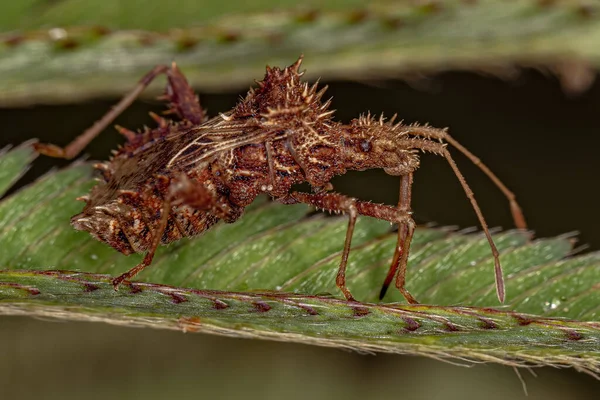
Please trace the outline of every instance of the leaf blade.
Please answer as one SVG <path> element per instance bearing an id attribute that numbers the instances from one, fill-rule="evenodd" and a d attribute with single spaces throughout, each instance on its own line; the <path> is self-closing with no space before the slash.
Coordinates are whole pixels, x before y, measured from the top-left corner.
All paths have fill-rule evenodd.
<path id="1" fill-rule="evenodd" d="M 487 242 L 481 234 L 461 234 L 438 228 L 417 228 L 409 263 L 413 277 L 408 286 L 422 301 L 434 304 L 467 304 L 481 307 L 373 304 L 397 239 L 385 222 L 360 218 L 349 264 L 349 285 L 357 297 L 367 303 L 349 303 L 341 299 L 334 283 L 347 222 L 344 218 L 308 217 L 306 207 L 259 203 L 251 207 L 239 223 L 218 225 L 202 237 L 161 248 L 155 266 L 138 278 L 156 283 L 137 282 L 114 292 L 108 276 L 97 272 L 119 273 L 131 267 L 140 257 L 125 257 L 68 225 L 69 216 L 78 212 L 82 206 L 73 199 L 91 188 L 90 165 L 78 164 L 44 176 L 40 181 L 17 192 L 0 203 L 0 265 L 8 269 L 0 272 L 0 314 L 42 315 L 54 318 L 78 319 L 292 341 L 368 351 L 383 351 L 496 362 L 519 366 L 529 362 L 538 365 L 572 366 L 592 374 L 600 372 L 600 325 L 597 321 L 600 272 L 600 252 L 564 259 L 571 251 L 572 241 L 566 236 L 527 242 L 527 233 L 510 231 L 495 235 L 507 273 L 507 287 L 514 285 L 514 303 L 500 311 L 488 307 L 497 303 L 493 294 L 493 270 Z M 550 296 L 562 296 L 560 306 L 543 306 Z M 387 300 L 403 300 L 395 290 Z M 188 286 L 184 288 L 161 285 L 156 282 Z M 86 271 L 44 271 L 59 268 Z M 17 148 L 0 156 L 12 157 Z M 328 296 L 315 296 L 323 292 L 334 293 Z M 271 291 L 280 287 L 288 293 Z M 524 314 L 534 310 L 538 315 Z"/>
<path id="2" fill-rule="evenodd" d="M 256 7 L 238 1 L 239 8 L 231 8 L 229 2 L 206 7 L 206 2 L 178 2 L 177 6 L 154 0 L 147 4 L 133 3 L 128 6 L 110 8 L 98 0 L 89 2 L 69 1 L 39 9 L 23 7 L 13 11 L 16 16 L 2 20 L 2 15 L 11 14 L 0 8 L 0 26 L 6 34 L 0 36 L 0 104 L 13 106 L 41 102 L 72 102 L 79 99 L 121 94 L 155 65 L 176 60 L 194 86 L 209 90 L 222 90 L 247 87 L 251 77 L 258 78 L 266 63 L 273 65 L 288 65 L 302 53 L 306 54 L 310 77 L 363 79 L 367 78 L 419 74 L 459 69 L 511 76 L 515 65 L 540 66 L 556 72 L 565 90 L 575 92 L 583 90 L 593 81 L 593 66 L 597 65 L 600 33 L 600 21 L 594 14 L 593 7 L 568 1 L 560 1 L 545 6 L 533 0 L 482 0 L 475 2 L 452 0 L 436 5 L 399 1 L 359 2 L 354 0 L 346 1 L 311 2 L 314 12 L 298 9 L 295 2 L 288 2 L 275 11 L 271 2 L 262 2 Z M 15 7 L 4 1 L 3 7 Z M 150 91 L 159 92 L 157 85 Z M 47 26 L 59 27 L 48 31 Z M 155 8 L 166 12 L 152 12 Z"/>
<path id="3" fill-rule="evenodd" d="M 499 362 L 508 365 L 521 366 L 527 363 L 538 365 L 571 366 L 592 374 L 600 372 L 600 324 L 552 319 L 500 310 L 418 305 L 385 305 L 349 303 L 334 298 L 270 292 L 246 293 L 184 289 L 145 283 L 127 285 L 117 292 L 113 290 L 109 276 L 74 272 L 2 271 L 0 275 L 0 314 L 27 314 L 47 317 L 91 320 L 132 325 L 287 341 L 292 341 L 360 350 L 424 355 L 437 358 L 459 358 L 463 360 Z"/>

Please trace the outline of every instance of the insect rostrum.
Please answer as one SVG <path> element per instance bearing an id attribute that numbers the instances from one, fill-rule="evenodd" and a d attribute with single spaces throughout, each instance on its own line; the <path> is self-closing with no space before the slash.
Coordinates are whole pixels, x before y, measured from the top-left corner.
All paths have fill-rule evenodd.
<path id="1" fill-rule="evenodd" d="M 381 293 L 381 299 L 394 277 L 398 288 L 409 302 L 414 303 L 416 299 L 404 288 L 408 256 L 415 225 L 411 215 L 411 190 L 414 172 L 419 166 L 419 151 L 430 152 L 446 158 L 471 202 L 490 244 L 496 263 L 495 268 L 496 286 L 499 299 L 504 300 L 503 278 L 497 252 L 483 216 L 471 192 L 446 147 L 450 143 L 477 164 L 508 197 L 517 228 L 526 229 L 525 221 L 512 193 L 473 155 L 449 136 L 446 130 L 423 125 L 406 125 L 391 118 L 363 115 L 347 124 L 333 120 L 333 110 L 329 109 L 331 100 L 323 101 L 325 90 L 301 81 L 300 59 L 285 69 L 267 67 L 265 77 L 230 111 L 209 119 L 185 78 L 176 66 L 159 65 L 149 72 L 127 96 L 99 121 L 65 148 L 38 144 L 37 151 L 51 156 L 73 158 L 127 107 L 157 75 L 166 74 L 168 81 L 164 98 L 168 103 L 168 114 L 176 115 L 174 120 L 151 114 L 159 126 L 139 132 L 117 127 L 128 142 L 117 150 L 109 161 L 94 165 L 103 177 L 88 196 L 80 197 L 87 203 L 81 213 L 72 217 L 71 222 L 76 229 L 85 231 L 123 253 L 147 252 L 142 262 L 113 281 L 115 288 L 150 265 L 157 246 L 189 236 L 199 235 L 221 220 L 232 223 L 241 217 L 245 208 L 262 192 L 285 204 L 305 203 L 321 209 L 349 215 L 349 223 L 336 283 L 348 300 L 354 300 L 346 285 L 345 273 L 354 226 L 358 215 L 366 215 L 398 224 L 397 245 Z M 361 201 L 332 191 L 330 179 L 349 170 L 364 170 L 381 167 L 386 173 L 400 177 L 399 204 L 391 206 Z M 305 181 L 312 187 L 312 193 L 292 191 L 292 186 Z"/>

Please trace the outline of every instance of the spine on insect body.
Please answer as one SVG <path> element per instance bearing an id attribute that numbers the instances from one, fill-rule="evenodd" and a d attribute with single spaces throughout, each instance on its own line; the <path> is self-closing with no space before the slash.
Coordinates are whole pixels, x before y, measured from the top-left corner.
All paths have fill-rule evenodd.
<path id="1" fill-rule="evenodd" d="M 258 83 L 258 87 L 250 90 L 245 98 L 230 112 L 217 117 L 222 119 L 218 126 L 222 130 L 230 126 L 239 126 L 249 131 L 256 129 L 264 133 L 265 139 L 233 148 L 219 155 L 218 160 L 212 167 L 226 183 L 231 201 L 240 206 L 245 206 L 251 203 L 258 194 L 265 192 L 276 198 L 285 196 L 294 184 L 308 181 L 311 185 L 318 187 L 327 184 L 333 176 L 344 172 L 337 131 L 340 124 L 331 120 L 334 111 L 329 109 L 331 100 L 322 101 L 326 88 L 318 89 L 318 84 L 310 85 L 300 80 L 303 73 L 299 71 L 301 58 L 296 63 L 284 69 L 268 68 L 264 79 Z"/>
<path id="2" fill-rule="evenodd" d="M 319 89 L 317 83 L 311 86 L 301 80 L 302 73 L 299 69 L 301 58 L 294 64 L 286 69 L 268 68 L 264 79 L 258 83 L 258 88 L 250 90 L 247 96 L 229 113 L 221 116 L 228 123 L 233 124 L 249 119 L 258 119 L 262 130 L 272 129 L 281 131 L 280 135 L 271 135 L 276 139 L 271 142 L 241 147 L 231 150 L 225 170 L 231 172 L 226 181 L 231 184 L 233 201 L 247 206 L 257 194 L 271 186 L 270 194 L 275 197 L 286 195 L 293 184 L 306 181 L 315 188 L 325 187 L 334 176 L 344 174 L 348 169 L 359 170 L 382 168 L 391 175 L 403 175 L 413 171 L 419 166 L 419 159 L 408 135 L 411 127 L 398 123 L 394 124 L 394 118 L 387 122 L 383 117 L 362 116 L 345 125 L 332 119 L 334 111 L 330 109 L 331 99 L 323 101 L 326 87 Z M 270 177 L 269 168 L 274 169 Z"/>

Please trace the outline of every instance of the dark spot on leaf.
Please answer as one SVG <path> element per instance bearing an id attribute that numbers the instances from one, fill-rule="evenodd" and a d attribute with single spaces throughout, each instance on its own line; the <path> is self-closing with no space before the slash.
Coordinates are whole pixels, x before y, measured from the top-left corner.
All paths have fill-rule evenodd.
<path id="1" fill-rule="evenodd" d="M 565 330 L 566 336 L 567 334 L 567 339 L 573 341 L 578 341 L 582 339 L 583 339 L 583 335 L 580 333 L 576 331 L 572 330 Z"/>
<path id="2" fill-rule="evenodd" d="M 393 29 L 398 29 L 404 26 L 405 23 L 403 19 L 399 17 L 395 16 L 391 17 L 388 17 L 383 19 L 383 24 L 386 28 Z"/>
<path id="3" fill-rule="evenodd" d="M 79 47 L 79 43 L 75 40 L 72 38 L 65 38 L 63 39 L 57 40 L 55 43 L 56 48 L 63 50 L 71 50 L 75 49 Z"/>
<path id="4" fill-rule="evenodd" d="M 270 309 L 271 311 L 271 306 L 263 302 L 254 302 L 253 305 L 256 311 L 261 312 L 268 312 Z"/>
<path id="5" fill-rule="evenodd" d="M 178 293 L 174 292 L 170 292 L 169 295 L 171 298 L 173 303 L 178 304 L 188 301 L 186 297 Z"/>
<path id="6" fill-rule="evenodd" d="M 591 4 L 581 4 L 577 9 L 577 13 L 580 17 L 585 18 L 591 18 L 595 16 L 598 12 L 598 8 L 597 8 Z"/>
<path id="7" fill-rule="evenodd" d="M 99 286 L 98 286 L 94 284 L 88 283 L 84 283 L 85 292 L 91 292 L 95 291 L 99 289 Z"/>
<path id="8" fill-rule="evenodd" d="M 367 19 L 368 15 L 367 11 L 365 10 L 355 10 L 351 12 L 350 12 L 347 19 L 349 24 L 357 24 L 363 22 Z"/>
<path id="9" fill-rule="evenodd" d="M 453 324 L 449 322 L 445 322 L 444 325 L 446 331 L 451 332 L 458 332 L 459 330 L 460 329 Z"/>
<path id="10" fill-rule="evenodd" d="M 529 325 L 533 322 L 532 320 L 521 315 L 516 314 L 512 316 L 517 322 L 520 326 L 525 326 Z"/>
<path id="11" fill-rule="evenodd" d="M 318 313 L 311 307 L 307 305 L 301 304 L 297 305 L 304 310 L 310 315 L 318 315 Z"/>
<path id="12" fill-rule="evenodd" d="M 353 311 L 354 313 L 354 317 L 359 318 L 366 316 L 371 313 L 367 307 L 359 306 L 352 306 Z"/>
<path id="13" fill-rule="evenodd" d="M 406 325 L 403 329 L 406 331 L 412 332 L 415 331 L 421 327 L 421 324 L 417 321 L 411 318 L 407 317 L 403 317 L 402 319 L 403 319 L 406 324 Z"/>
<path id="14" fill-rule="evenodd" d="M 177 47 L 179 51 L 185 51 L 189 50 L 193 48 L 199 43 L 198 39 L 187 36 L 183 37 L 182 37 L 177 40 Z"/>
<path id="15" fill-rule="evenodd" d="M 22 285 L 17 283 L 7 282 L 2 282 L 0 285 L 1 286 L 13 288 L 21 290 L 28 292 L 28 294 L 33 295 L 39 295 L 40 291 L 36 288 L 31 287 Z"/>
<path id="16" fill-rule="evenodd" d="M 494 329 L 498 328 L 498 327 L 495 322 L 486 318 L 479 318 L 480 324 L 480 326 L 484 329 Z"/>
<path id="17" fill-rule="evenodd" d="M 129 287 L 130 291 L 130 293 L 135 294 L 139 293 L 143 291 L 141 287 L 140 286 L 133 283 L 129 283 L 127 286 Z"/>
<path id="18" fill-rule="evenodd" d="M 239 33 L 231 31 L 226 31 L 228 32 L 223 32 L 218 38 L 220 42 L 225 43 L 232 43 L 236 42 L 240 40 L 241 36 Z"/>
<path id="19" fill-rule="evenodd" d="M 229 305 L 225 302 L 221 300 L 218 299 L 214 299 L 213 302 L 213 308 L 219 310 L 225 309 L 229 307 Z"/>
<path id="20" fill-rule="evenodd" d="M 105 36 L 111 33 L 111 30 L 108 28 L 104 26 L 95 26 L 92 28 L 92 32 L 97 36 L 100 37 Z"/>
<path id="21" fill-rule="evenodd" d="M 36 275 L 37 274 L 44 276 L 55 276 L 60 275 L 61 272 L 56 270 L 45 270 L 43 271 L 36 271 Z"/>
<path id="22" fill-rule="evenodd" d="M 9 47 L 13 47 L 18 45 L 22 43 L 25 39 L 25 37 L 18 35 L 14 35 L 6 38 L 3 41 L 4 44 Z"/>

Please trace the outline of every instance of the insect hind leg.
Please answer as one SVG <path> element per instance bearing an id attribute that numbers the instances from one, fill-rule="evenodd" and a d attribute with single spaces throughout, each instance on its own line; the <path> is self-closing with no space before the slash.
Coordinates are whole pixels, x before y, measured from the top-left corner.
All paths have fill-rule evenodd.
<path id="1" fill-rule="evenodd" d="M 108 112 L 80 135 L 76 137 L 73 141 L 63 148 L 50 144 L 35 144 L 35 149 L 41 154 L 53 157 L 60 158 L 71 159 L 75 157 L 96 137 L 124 111 L 128 108 L 150 83 L 159 75 L 167 72 L 169 67 L 165 65 L 157 65 L 141 79 L 135 87 L 127 94 Z"/>
<path id="2" fill-rule="evenodd" d="M 133 278 L 151 264 L 157 249 L 160 243 L 169 219 L 171 208 L 171 203 L 170 199 L 166 199 L 163 203 L 161 211 L 161 216 L 158 227 L 153 231 L 151 247 L 141 262 L 133 268 L 112 280 L 113 288 L 117 290 L 122 282 Z"/>
<path id="3" fill-rule="evenodd" d="M 197 97 L 174 62 L 170 67 L 166 65 L 158 65 L 141 78 L 136 86 L 127 94 L 100 119 L 78 136 L 64 148 L 51 144 L 44 144 L 38 143 L 34 145 L 37 152 L 52 157 L 70 159 L 75 157 L 96 137 L 123 112 L 127 109 L 156 77 L 166 73 L 168 81 L 165 98 L 170 101 L 170 112 L 178 115 L 183 119 L 196 124 L 204 121 L 206 117 Z M 135 137 L 136 133 L 120 127 L 116 128 L 131 141 Z"/>

